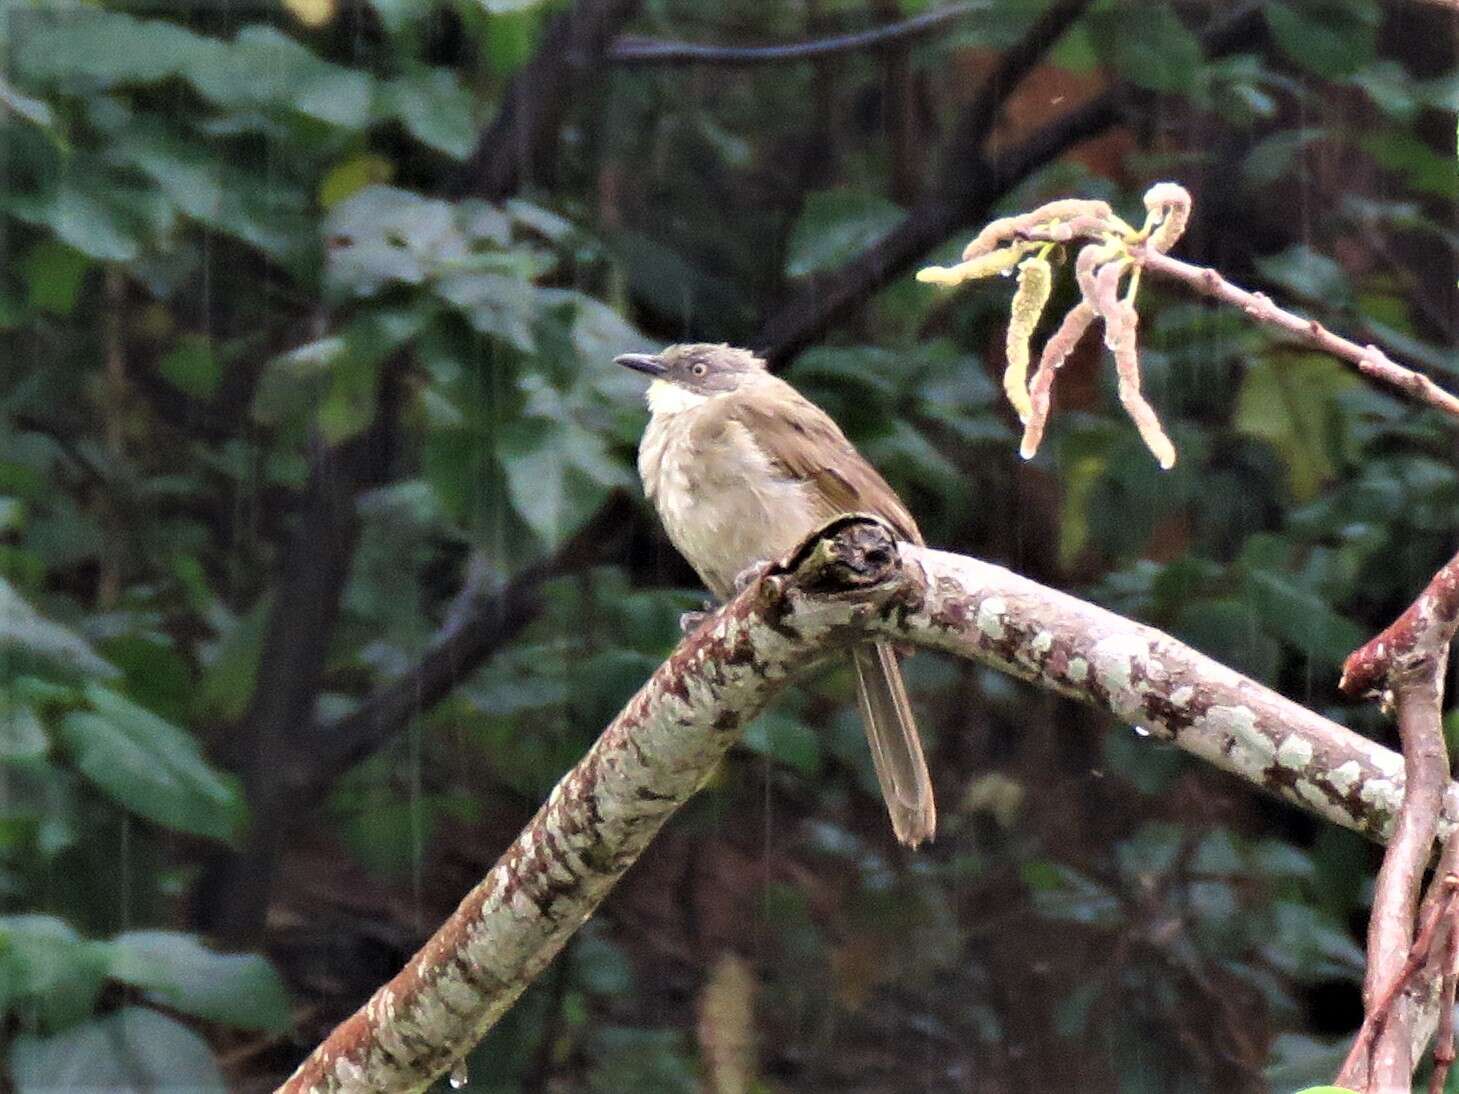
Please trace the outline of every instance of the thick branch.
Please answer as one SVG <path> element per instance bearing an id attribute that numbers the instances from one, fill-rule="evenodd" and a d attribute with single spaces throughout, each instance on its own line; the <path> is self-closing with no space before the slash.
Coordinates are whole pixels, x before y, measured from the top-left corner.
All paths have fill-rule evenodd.
<path id="1" fill-rule="evenodd" d="M 1166 635 L 985 562 L 953 554 L 902 545 L 910 570 L 919 570 L 926 593 L 918 614 L 876 622 L 877 628 L 904 641 L 970 657 L 1105 711 L 1295 804 L 1320 817 L 1386 841 L 1403 798 L 1404 764 L 1399 755 L 1313 712 Z M 1450 786 L 1439 831 L 1445 838 L 1459 816 L 1459 787 Z"/>
<path id="2" fill-rule="evenodd" d="M 746 722 L 760 712 L 792 675 L 858 635 L 872 633 L 978 660 L 1109 712 L 1314 813 L 1382 840 L 1391 829 L 1404 793 L 1403 762 L 1396 754 L 1307 710 L 1163 634 L 985 562 L 906 544 L 891 548 L 881 524 L 847 517 L 730 603 L 681 644 L 557 788 L 526 830 L 417 957 L 307 1059 L 284 1090 L 416 1089 L 468 1050 L 588 917 L 666 819 L 706 779 Z M 1448 787 L 1442 832 L 1453 831 L 1459 787 Z"/>
<path id="3" fill-rule="evenodd" d="M 1440 388 L 1427 377 L 1395 363 L 1379 347 L 1359 345 L 1330 331 L 1317 321 L 1303 318 L 1277 306 L 1263 294 L 1250 292 L 1234 285 L 1213 269 L 1197 266 L 1171 257 L 1147 246 L 1133 248 L 1144 270 L 1183 282 L 1197 291 L 1241 310 L 1256 320 L 1288 332 L 1304 343 L 1353 365 L 1368 377 L 1448 414 L 1459 416 L 1459 398 Z"/>
<path id="4" fill-rule="evenodd" d="M 754 342 L 759 352 L 773 367 L 786 362 L 845 318 L 879 288 L 906 271 L 960 228 L 985 219 L 993 202 L 1017 182 L 1078 143 L 1097 134 L 1118 120 L 1117 96 L 1107 91 L 1044 127 L 990 165 L 981 160 L 977 148 L 947 156 L 943 177 L 935 184 L 933 195 L 915 205 L 898 225 L 833 276 L 816 280 L 766 321 Z M 989 87 L 979 96 L 993 96 L 1001 103 L 1009 88 Z M 974 103 L 968 112 L 985 110 Z"/>
<path id="5" fill-rule="evenodd" d="M 385 480 L 394 454 L 402 363 L 394 358 L 383 365 L 375 422 L 368 431 L 336 446 L 319 446 L 312 460 L 310 478 L 301 511 L 280 555 L 275 591 L 248 711 L 232 736 L 234 768 L 241 776 L 253 821 L 243 850 L 214 860 L 200 885 L 195 904 L 202 927 L 231 942 L 250 942 L 263 923 L 275 859 L 294 808 L 282 773 L 291 767 L 298 727 L 310 722 L 358 536 L 357 494 Z"/>
<path id="6" fill-rule="evenodd" d="M 880 607 L 900 589 L 898 557 L 889 533 L 882 525 L 854 518 L 803 556 L 787 576 L 775 574 L 754 585 L 683 642 L 556 788 L 524 832 L 407 967 L 329 1037 L 284 1085 L 283 1091 L 420 1090 L 471 1048 L 580 926 L 675 810 L 706 781 L 740 731 L 798 671 L 852 635 L 855 619 Z"/>
<path id="7" fill-rule="evenodd" d="M 575 93 L 591 76 L 601 62 L 609 42 L 636 11 L 638 0 L 581 0 L 554 19 L 532 59 L 512 79 L 493 124 L 483 132 L 477 146 L 450 188 L 453 196 L 476 196 L 497 202 L 516 193 L 525 182 L 541 181 L 548 172 L 561 126 Z"/>
<path id="8" fill-rule="evenodd" d="M 926 36 L 952 22 L 988 10 L 988 3 L 964 3 L 938 8 L 910 18 L 857 32 L 800 42 L 757 46 L 727 46 L 658 40 L 646 37 L 626 36 L 615 40 L 605 55 L 607 62 L 624 67 L 703 64 L 722 66 L 742 66 L 807 61 L 845 53 L 889 48 Z"/>
<path id="9" fill-rule="evenodd" d="M 358 709 L 338 721 L 314 724 L 305 735 L 297 772 L 292 774 L 291 810 L 298 815 L 318 803 L 339 775 L 392 740 L 416 714 L 434 705 L 539 615 L 541 586 L 552 578 L 609 561 L 632 506 L 625 494 L 616 493 L 582 529 L 549 558 L 521 572 L 496 591 L 471 598 L 411 668 L 367 697 Z"/>

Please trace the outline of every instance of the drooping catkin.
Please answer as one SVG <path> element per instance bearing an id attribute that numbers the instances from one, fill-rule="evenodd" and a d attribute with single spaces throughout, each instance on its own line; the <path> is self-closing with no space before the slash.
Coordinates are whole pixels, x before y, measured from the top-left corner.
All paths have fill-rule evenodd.
<path id="1" fill-rule="evenodd" d="M 1006 365 L 1003 378 L 1005 392 L 1023 423 L 1030 419 L 1031 409 L 1028 387 L 1028 370 L 1031 338 L 1050 296 L 1052 285 L 1052 270 L 1047 259 L 1041 256 L 1033 256 L 1024 260 L 1019 267 L 1018 286 L 1012 301 L 1006 339 Z"/>

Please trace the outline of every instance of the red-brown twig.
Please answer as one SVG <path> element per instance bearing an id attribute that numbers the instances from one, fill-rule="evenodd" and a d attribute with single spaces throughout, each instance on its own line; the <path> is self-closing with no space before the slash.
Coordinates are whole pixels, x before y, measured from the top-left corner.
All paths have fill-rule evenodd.
<path id="1" fill-rule="evenodd" d="M 1454 1012 L 1456 996 L 1456 989 L 1459 985 L 1459 971 L 1456 967 L 1456 962 L 1459 958 L 1459 941 L 1456 937 L 1456 925 L 1451 916 L 1447 926 L 1444 969 L 1440 998 L 1439 1026 L 1435 1039 L 1433 1054 L 1434 1066 L 1430 1079 L 1429 1094 L 1442 1094 L 1447 1084 L 1447 1075 L 1455 1057 L 1455 1031 Z"/>
<path id="2" fill-rule="evenodd" d="M 1250 292 L 1231 283 L 1215 270 L 1181 261 L 1146 245 L 1131 248 L 1137 264 L 1147 271 L 1182 282 L 1201 293 L 1238 308 L 1259 322 L 1279 328 L 1309 345 L 1353 365 L 1367 376 L 1447 414 L 1459 417 L 1459 398 L 1441 388 L 1426 376 L 1398 364 L 1376 346 L 1362 346 L 1330 331 L 1318 321 L 1304 318 L 1277 306 L 1263 294 Z"/>
<path id="3" fill-rule="evenodd" d="M 1369 1015 L 1375 1018 L 1378 1030 L 1369 1058 L 1361 1062 L 1368 1067 L 1367 1088 L 1371 1090 L 1407 1089 L 1413 1070 L 1412 1045 L 1416 1006 L 1395 1000 L 1392 985 L 1406 986 L 1414 973 L 1407 971 L 1418 953 L 1418 967 L 1427 963 L 1435 926 L 1445 918 L 1437 912 L 1452 904 L 1452 892 L 1447 900 L 1433 902 L 1418 934 L 1425 944 L 1415 945 L 1415 927 L 1421 881 L 1432 854 L 1433 843 L 1449 777 L 1448 755 L 1441 724 L 1441 676 L 1447 660 L 1447 647 L 1390 675 L 1405 763 L 1405 793 L 1394 834 L 1377 877 L 1368 935 L 1368 967 L 1364 983 Z"/>
<path id="4" fill-rule="evenodd" d="M 1346 695 L 1357 696 L 1379 690 L 1395 663 L 1448 647 L 1459 625 L 1459 555 L 1455 555 L 1433 578 L 1420 596 L 1394 623 L 1347 658 L 1339 686 Z"/>
<path id="5" fill-rule="evenodd" d="M 1453 916 L 1456 900 L 1459 896 L 1459 875 L 1448 873 L 1435 881 L 1423 908 L 1419 930 L 1403 964 L 1389 979 L 1368 1010 L 1365 1020 L 1335 1082 L 1350 1089 L 1362 1089 L 1368 1086 L 1367 1076 L 1374 1052 L 1376 1039 L 1383 1031 L 1399 995 L 1427 963 L 1439 924 Z M 1406 1081 L 1402 1089 L 1408 1089 Z"/>

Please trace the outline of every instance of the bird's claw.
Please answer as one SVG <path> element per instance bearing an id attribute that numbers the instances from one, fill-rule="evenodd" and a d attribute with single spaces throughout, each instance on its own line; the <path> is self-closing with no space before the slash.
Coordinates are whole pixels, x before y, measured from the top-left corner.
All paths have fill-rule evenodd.
<path id="1" fill-rule="evenodd" d="M 764 560 L 752 564 L 737 575 L 734 581 L 735 590 L 737 594 L 743 592 L 768 572 L 772 567 L 773 563 L 769 560 Z"/>
<path id="2" fill-rule="evenodd" d="M 680 616 L 679 622 L 682 633 L 687 636 L 697 630 L 713 612 L 713 605 L 706 601 L 703 610 L 683 612 Z"/>

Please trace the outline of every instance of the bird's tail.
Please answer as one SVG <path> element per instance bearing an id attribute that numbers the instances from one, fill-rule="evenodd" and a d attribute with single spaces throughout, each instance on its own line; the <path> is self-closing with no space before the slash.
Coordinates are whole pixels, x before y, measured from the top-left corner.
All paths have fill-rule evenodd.
<path id="1" fill-rule="evenodd" d="M 858 685 L 859 703 L 877 775 L 896 836 L 905 846 L 914 847 L 933 836 L 936 825 L 936 811 L 930 778 L 896 654 L 890 643 L 879 642 L 855 647 L 853 653 Z"/>

